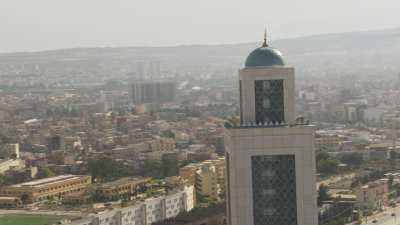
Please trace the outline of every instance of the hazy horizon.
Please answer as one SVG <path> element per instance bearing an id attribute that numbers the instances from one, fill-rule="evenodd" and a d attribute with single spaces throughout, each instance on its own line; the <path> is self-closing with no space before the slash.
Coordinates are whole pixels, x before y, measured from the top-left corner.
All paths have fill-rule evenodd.
<path id="1" fill-rule="evenodd" d="M 0 52 L 38 51 L 65 48 L 88 47 L 160 46 L 192 45 L 197 44 L 222 44 L 243 43 L 259 41 L 262 37 L 263 28 L 267 26 L 270 38 L 274 40 L 278 39 L 321 34 L 373 30 L 400 27 L 400 16 L 397 12 L 400 7 L 399 1 L 389 0 L 376 1 L 370 0 L 355 0 L 350 2 L 345 0 L 328 1 L 312 0 L 284 0 L 277 2 L 256 0 L 244 2 L 234 2 L 226 0 L 213 1 L 209 0 L 204 0 L 200 2 L 179 0 L 161 1 L 150 0 L 146 1 L 139 1 L 117 0 L 113 1 L 91 0 L 82 1 L 74 0 L 66 1 L 42 0 L 34 1 L 12 0 L 4 0 L 0 9 Z"/>

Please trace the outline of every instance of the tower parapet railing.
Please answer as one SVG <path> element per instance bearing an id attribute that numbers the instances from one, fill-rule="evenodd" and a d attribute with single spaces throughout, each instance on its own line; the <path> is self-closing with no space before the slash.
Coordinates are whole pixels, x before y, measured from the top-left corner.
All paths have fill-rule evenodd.
<path id="1" fill-rule="evenodd" d="M 309 121 L 305 120 L 306 121 L 297 121 L 293 124 L 289 124 L 285 121 L 279 121 L 281 122 L 276 121 L 260 122 L 259 123 L 253 122 L 245 122 L 235 123 L 231 121 L 226 121 L 224 125 L 227 129 L 256 128 L 271 128 L 288 127 L 303 126 L 307 126 L 311 125 Z"/>

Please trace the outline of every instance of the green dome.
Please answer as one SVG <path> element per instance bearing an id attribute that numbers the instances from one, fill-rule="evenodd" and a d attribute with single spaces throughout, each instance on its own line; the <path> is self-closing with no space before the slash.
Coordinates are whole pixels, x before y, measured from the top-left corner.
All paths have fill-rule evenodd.
<path id="1" fill-rule="evenodd" d="M 277 50 L 266 46 L 262 46 L 262 47 L 256 49 L 251 52 L 247 58 L 245 63 L 245 67 L 251 67 L 270 66 L 284 66 L 285 64 L 282 54 Z"/>

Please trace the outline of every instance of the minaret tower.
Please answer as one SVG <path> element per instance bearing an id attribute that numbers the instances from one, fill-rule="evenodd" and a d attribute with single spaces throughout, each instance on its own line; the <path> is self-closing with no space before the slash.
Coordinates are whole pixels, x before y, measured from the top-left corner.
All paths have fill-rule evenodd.
<path id="1" fill-rule="evenodd" d="M 318 225 L 316 198 L 316 175 L 313 137 L 314 127 L 308 124 L 296 122 L 295 117 L 295 89 L 294 68 L 285 65 L 284 59 L 279 51 L 268 46 L 265 32 L 263 45 L 249 54 L 245 63 L 245 67 L 239 70 L 240 116 L 240 124 L 227 123 L 225 136 L 226 156 L 226 181 L 227 209 L 228 225 Z"/>

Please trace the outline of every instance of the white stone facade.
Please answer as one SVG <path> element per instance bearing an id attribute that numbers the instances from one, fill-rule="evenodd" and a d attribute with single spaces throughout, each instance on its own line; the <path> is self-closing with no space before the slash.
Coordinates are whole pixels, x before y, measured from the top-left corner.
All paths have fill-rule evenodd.
<path id="1" fill-rule="evenodd" d="M 313 147 L 313 134 L 314 128 L 311 126 L 297 126 L 299 127 L 257 128 L 238 128 L 228 129 L 225 136 L 226 150 L 229 154 L 229 165 L 227 176 L 229 173 L 230 184 L 229 189 L 230 195 L 227 212 L 229 217 L 230 225 L 253 224 L 253 202 L 251 156 L 264 155 L 294 155 L 296 164 L 296 182 L 297 204 L 297 225 L 318 225 L 316 198 L 316 175 L 315 155 Z"/>
<path id="2" fill-rule="evenodd" d="M 294 68 L 290 67 L 256 67 L 254 68 L 246 68 L 239 70 L 239 79 L 241 82 L 241 97 L 240 95 L 241 103 L 241 121 L 245 123 L 251 122 L 255 122 L 255 107 L 256 109 L 255 100 L 255 88 L 254 81 L 259 80 L 284 80 L 284 115 L 286 123 L 293 124 L 295 119 L 295 92 L 294 88 L 295 84 L 294 75 Z"/>

